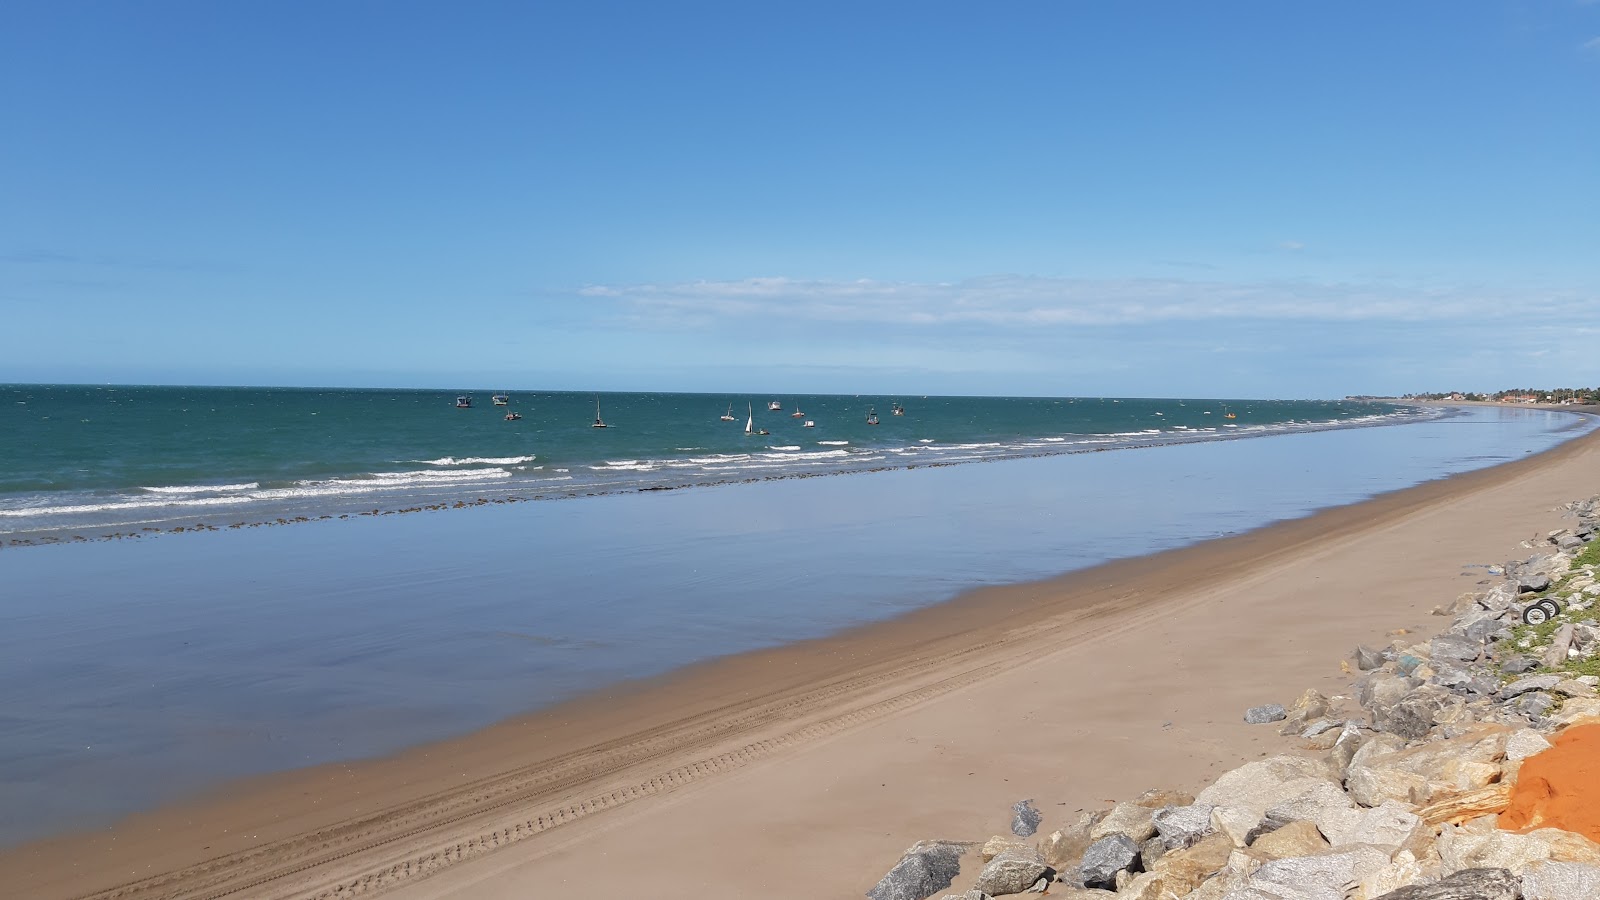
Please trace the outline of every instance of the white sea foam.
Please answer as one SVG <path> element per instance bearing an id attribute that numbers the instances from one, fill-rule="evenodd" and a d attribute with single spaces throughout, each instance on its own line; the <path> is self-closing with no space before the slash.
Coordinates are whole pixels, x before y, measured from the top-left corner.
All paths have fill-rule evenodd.
<path id="1" fill-rule="evenodd" d="M 158 494 L 185 495 L 207 493 L 234 492 L 254 490 L 258 488 L 259 484 L 255 482 L 240 484 L 212 485 L 157 486 L 143 487 L 139 489 Z"/>
<path id="2" fill-rule="evenodd" d="M 790 445 L 788 446 L 768 446 L 766 449 L 776 451 L 797 451 L 801 449 L 798 445 Z"/>
<path id="3" fill-rule="evenodd" d="M 449 456 L 437 459 L 419 461 L 425 464 L 436 466 L 494 465 L 515 465 L 533 461 L 538 457 L 534 455 L 495 458 L 473 457 L 457 458 Z"/>
<path id="4" fill-rule="evenodd" d="M 850 442 L 845 440 L 836 440 L 832 441 L 817 441 L 816 444 L 824 446 L 844 446 L 849 445 Z"/>

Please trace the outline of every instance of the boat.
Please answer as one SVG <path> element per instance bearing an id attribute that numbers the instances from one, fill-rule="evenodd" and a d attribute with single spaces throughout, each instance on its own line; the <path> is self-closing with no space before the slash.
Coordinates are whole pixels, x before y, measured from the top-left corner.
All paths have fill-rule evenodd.
<path id="1" fill-rule="evenodd" d="M 866 424 L 873 426 L 879 425 L 879 419 L 874 409 L 870 407 L 866 419 Z"/>
<path id="2" fill-rule="evenodd" d="M 595 398 L 596 410 L 595 420 L 591 427 L 594 428 L 604 428 L 609 427 L 602 421 L 598 396 L 597 394 Z"/>
<path id="3" fill-rule="evenodd" d="M 904 416 L 905 412 L 904 408 L 898 402 L 892 403 L 892 415 L 897 416 Z"/>
<path id="4" fill-rule="evenodd" d="M 791 418 L 804 418 L 805 414 L 801 411 L 797 404 L 796 410 L 791 414 Z"/>
<path id="5" fill-rule="evenodd" d="M 1224 407 L 1224 418 L 1229 419 L 1236 419 L 1237 415 L 1231 412 L 1225 404 Z"/>
<path id="6" fill-rule="evenodd" d="M 492 404 L 498 406 L 507 406 L 509 403 L 509 396 L 505 394 L 497 394 L 492 396 Z"/>
<path id="7" fill-rule="evenodd" d="M 771 400 L 768 405 L 768 411 L 781 411 L 782 405 L 780 401 L 776 400 Z"/>
<path id="8" fill-rule="evenodd" d="M 766 429 L 755 429 L 753 425 L 753 406 L 752 404 L 747 421 L 745 432 L 746 436 L 756 436 L 770 434 Z"/>
<path id="9" fill-rule="evenodd" d="M 521 419 L 522 415 L 518 413 L 508 411 L 503 418 L 507 421 L 516 421 Z"/>
<path id="10" fill-rule="evenodd" d="M 472 404 L 471 397 L 462 395 L 457 397 L 454 404 L 456 408 L 461 409 L 471 408 Z"/>
<path id="11" fill-rule="evenodd" d="M 732 413 L 732 405 L 731 402 L 726 413 L 720 417 L 720 420 L 729 422 L 736 421 L 735 417 Z"/>
<path id="12" fill-rule="evenodd" d="M 808 428 L 814 428 L 816 423 L 812 420 L 807 419 L 804 423 L 803 427 Z"/>

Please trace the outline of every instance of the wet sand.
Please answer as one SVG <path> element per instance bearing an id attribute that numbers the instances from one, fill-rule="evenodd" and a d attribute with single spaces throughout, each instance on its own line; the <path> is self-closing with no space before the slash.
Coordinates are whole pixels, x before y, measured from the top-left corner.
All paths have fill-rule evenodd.
<path id="1" fill-rule="evenodd" d="M 380 760 L 255 779 L 190 804 L 131 818 L 113 829 L 28 845 L 0 856 L 0 884 L 17 896 L 219 897 L 354 896 L 381 891 L 407 897 L 525 897 L 559 889 L 579 897 L 638 891 L 665 897 L 860 896 L 916 839 L 977 839 L 1006 830 L 1011 802 L 1030 796 L 1044 812 L 1046 832 L 1077 810 L 1156 786 L 1197 787 L 1212 773 L 1293 743 L 1239 720 L 1245 706 L 1291 699 L 1307 686 L 1335 691 L 1346 682 L 1338 662 L 1357 641 L 1382 642 L 1394 626 L 1427 628 L 1443 621 L 1426 615 L 1482 577 L 1471 565 L 1527 555 L 1517 541 L 1561 524 L 1558 506 L 1600 486 L 1600 435 L 1590 435 L 1528 459 L 1427 484 L 1253 532 L 1041 582 L 974 591 L 949 603 L 839 635 L 696 666 L 657 681 L 614 688 L 467 736 Z"/>

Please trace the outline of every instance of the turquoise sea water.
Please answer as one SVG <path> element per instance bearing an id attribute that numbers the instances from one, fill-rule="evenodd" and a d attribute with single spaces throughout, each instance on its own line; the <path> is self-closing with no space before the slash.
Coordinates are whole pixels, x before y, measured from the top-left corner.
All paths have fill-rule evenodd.
<path id="1" fill-rule="evenodd" d="M 1191 399 L 901 397 L 849 396 L 758 397 L 692 394 L 589 394 L 512 392 L 506 408 L 491 404 L 492 391 L 419 391 L 27 385 L 0 387 L 0 536 L 46 532 L 87 537 L 198 521 L 217 526 L 488 499 L 558 497 L 1132 447 L 1409 421 L 1438 412 L 1370 403 Z M 453 406 L 458 393 L 473 398 L 469 410 Z M 597 400 L 607 429 L 592 428 Z M 744 434 L 750 419 L 766 436 Z M 508 409 L 523 418 L 507 422 Z"/>

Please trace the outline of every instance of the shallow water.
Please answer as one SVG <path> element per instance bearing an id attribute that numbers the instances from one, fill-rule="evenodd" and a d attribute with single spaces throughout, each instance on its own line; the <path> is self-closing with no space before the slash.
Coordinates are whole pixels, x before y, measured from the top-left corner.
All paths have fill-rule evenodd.
<path id="1" fill-rule="evenodd" d="M 387 752 L 469 730 L 615 680 L 654 675 L 697 660 L 830 633 L 946 599 L 971 587 L 1042 577 L 1241 531 L 1543 449 L 1594 428 L 1595 420 L 1563 413 L 1489 408 L 1417 424 L 792 480 L 318 523 L 293 527 L 0 550 L 0 840 L 11 842 L 98 823 L 235 777 Z"/>

